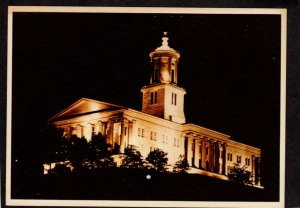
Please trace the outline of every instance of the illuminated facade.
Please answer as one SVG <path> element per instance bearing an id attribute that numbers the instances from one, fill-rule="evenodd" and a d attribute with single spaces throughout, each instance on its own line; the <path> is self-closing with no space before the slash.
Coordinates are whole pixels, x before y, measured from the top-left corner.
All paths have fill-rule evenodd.
<path id="1" fill-rule="evenodd" d="M 142 112 L 121 106 L 89 99 L 83 98 L 54 116 L 49 121 L 56 126 L 63 129 L 68 137 L 75 134 L 79 137 L 84 137 L 89 141 L 94 134 L 100 133 L 106 138 L 112 149 L 117 148 L 119 153 L 123 153 L 126 146 L 131 145 L 136 145 L 144 158 L 146 157 L 151 150 L 158 148 L 168 153 L 168 161 L 171 166 L 177 161 L 180 155 L 184 156 L 191 166 L 190 173 L 198 173 L 227 180 L 228 169 L 236 163 L 246 166 L 254 175 L 255 185 L 260 186 L 260 162 L 261 150 L 257 148 L 231 140 L 230 136 L 222 133 L 218 132 L 193 124 L 186 123 L 184 112 L 184 96 L 186 92 L 183 88 L 177 86 L 178 74 L 178 62 L 180 57 L 180 53 L 169 47 L 167 37 L 163 37 L 162 45 L 150 53 L 152 65 L 152 70 L 149 85 L 142 87 L 141 91 L 143 95 L 142 102 Z"/>

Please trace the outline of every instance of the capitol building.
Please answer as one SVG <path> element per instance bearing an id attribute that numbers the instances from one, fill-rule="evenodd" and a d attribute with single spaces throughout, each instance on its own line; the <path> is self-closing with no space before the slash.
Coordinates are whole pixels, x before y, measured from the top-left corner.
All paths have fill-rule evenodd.
<path id="1" fill-rule="evenodd" d="M 162 39 L 162 45 L 149 54 L 152 66 L 150 80 L 149 84 L 141 88 L 142 96 L 142 111 L 133 110 L 127 107 L 90 99 L 82 98 L 76 102 L 52 117 L 48 122 L 59 128 L 64 129 L 65 135 L 70 136 L 74 134 L 81 138 L 84 137 L 89 141 L 93 135 L 101 133 L 106 139 L 108 144 L 113 148 L 117 147 L 120 154 L 124 153 L 124 149 L 129 145 L 136 146 L 144 158 L 157 147 L 167 153 L 168 162 L 172 167 L 182 154 L 188 162 L 190 167 L 189 173 L 196 173 L 226 180 L 228 180 L 229 169 L 236 163 L 246 167 L 253 175 L 253 185 L 260 186 L 260 167 L 261 149 L 232 140 L 230 135 L 225 134 L 191 123 L 186 123 L 184 108 L 184 97 L 186 93 L 185 89 L 177 85 L 178 77 L 178 64 L 180 57 L 180 53 L 169 46 L 166 33 Z"/>

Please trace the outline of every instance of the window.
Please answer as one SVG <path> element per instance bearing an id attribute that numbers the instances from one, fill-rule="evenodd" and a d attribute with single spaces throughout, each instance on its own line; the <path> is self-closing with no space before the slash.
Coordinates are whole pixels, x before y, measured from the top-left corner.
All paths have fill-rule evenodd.
<path id="1" fill-rule="evenodd" d="M 245 165 L 248 165 L 249 167 L 250 163 L 250 159 L 249 158 L 245 158 Z"/>
<path id="2" fill-rule="evenodd" d="M 174 146 L 176 146 L 176 138 L 174 138 Z"/>
<path id="3" fill-rule="evenodd" d="M 144 137 L 144 129 L 141 129 L 141 137 Z"/>
<path id="4" fill-rule="evenodd" d="M 169 120 L 172 121 L 172 115 L 169 115 Z"/>
<path id="5" fill-rule="evenodd" d="M 163 139 L 162 138 L 162 143 L 165 143 L 165 135 L 163 133 L 162 137 Z"/>
<path id="6" fill-rule="evenodd" d="M 140 138 L 140 132 L 141 132 L 139 127 L 138 130 L 138 135 Z"/>
<path id="7" fill-rule="evenodd" d="M 202 145 L 200 143 L 199 148 L 199 152 L 201 156 L 202 153 Z"/>
<path id="8" fill-rule="evenodd" d="M 193 153 L 194 151 L 194 142 L 192 142 L 192 148 L 191 146 Z"/>
<path id="9" fill-rule="evenodd" d="M 206 155 L 208 155 L 208 147 L 206 147 Z"/>
<path id="10" fill-rule="evenodd" d="M 224 151 L 220 150 L 220 158 L 222 158 L 223 152 Z"/>
<path id="11" fill-rule="evenodd" d="M 177 94 L 176 93 L 172 93 L 172 100 L 171 104 L 174 105 L 178 104 L 177 103 Z"/>
<path id="12" fill-rule="evenodd" d="M 124 127 L 124 134 L 126 137 L 127 131 L 127 127 Z"/>
<path id="13" fill-rule="evenodd" d="M 227 153 L 227 159 L 228 161 L 232 161 L 232 153 Z"/>
<path id="14" fill-rule="evenodd" d="M 179 147 L 179 137 L 177 140 L 177 147 Z"/>
<path id="15" fill-rule="evenodd" d="M 157 140 L 156 133 L 157 132 L 153 132 L 153 138 L 155 142 Z"/>
<path id="16" fill-rule="evenodd" d="M 156 92 L 151 92 L 150 103 L 151 104 L 156 104 L 157 102 L 157 92 L 155 91 Z"/>
<path id="17" fill-rule="evenodd" d="M 150 134 L 150 138 L 152 141 L 153 137 L 153 131 L 151 131 Z"/>
<path id="18" fill-rule="evenodd" d="M 237 155 L 237 163 L 241 163 L 241 156 Z"/>
<path id="19" fill-rule="evenodd" d="M 92 136 L 95 135 L 95 125 L 93 125 L 92 124 L 91 129 Z"/>
<path id="20" fill-rule="evenodd" d="M 175 70 L 171 70 L 171 82 L 174 83 L 175 81 Z M 173 65 L 173 64 L 172 63 L 172 65 Z"/>

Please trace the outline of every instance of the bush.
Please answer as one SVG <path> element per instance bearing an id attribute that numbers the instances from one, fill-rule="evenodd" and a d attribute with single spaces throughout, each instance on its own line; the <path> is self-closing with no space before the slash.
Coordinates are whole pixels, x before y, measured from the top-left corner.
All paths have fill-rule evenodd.
<path id="1" fill-rule="evenodd" d="M 246 166 L 242 166 L 241 168 L 240 164 L 235 163 L 234 165 L 235 166 L 230 168 L 228 176 L 229 180 L 236 182 L 240 184 L 252 184 L 252 178 L 253 176 L 251 172 L 247 170 L 246 171 Z"/>
<path id="2" fill-rule="evenodd" d="M 137 150 L 137 147 L 133 145 L 129 145 L 129 146 L 125 148 L 124 155 L 125 155 L 122 161 L 121 167 L 124 168 L 144 168 L 144 163 L 142 159 L 141 153 Z"/>
<path id="3" fill-rule="evenodd" d="M 166 168 L 168 160 L 167 155 L 169 153 L 166 153 L 163 151 L 159 149 L 156 149 L 152 151 L 151 150 L 146 159 L 153 167 L 156 171 L 161 172 L 166 172 L 167 170 L 167 168 Z"/>
<path id="4" fill-rule="evenodd" d="M 187 172 L 189 169 L 189 164 L 187 160 L 185 159 L 183 155 L 180 155 L 177 162 L 176 162 L 174 167 L 173 170 L 174 173 L 187 173 Z"/>

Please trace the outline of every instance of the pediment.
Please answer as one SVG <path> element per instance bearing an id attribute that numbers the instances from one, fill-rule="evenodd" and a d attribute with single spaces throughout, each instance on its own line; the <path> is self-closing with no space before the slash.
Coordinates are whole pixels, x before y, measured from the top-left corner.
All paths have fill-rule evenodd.
<path id="1" fill-rule="evenodd" d="M 81 98 L 81 99 L 77 101 L 71 105 L 60 112 L 49 119 L 49 122 L 66 118 L 78 116 L 88 114 L 99 112 L 103 112 L 111 110 L 126 109 L 125 107 L 117 105 L 99 101 L 86 98 Z"/>

